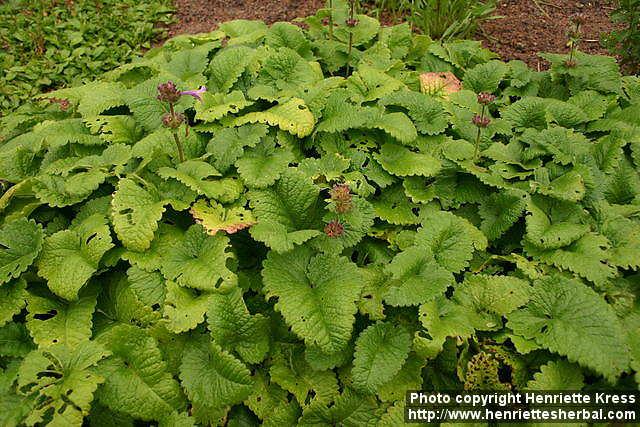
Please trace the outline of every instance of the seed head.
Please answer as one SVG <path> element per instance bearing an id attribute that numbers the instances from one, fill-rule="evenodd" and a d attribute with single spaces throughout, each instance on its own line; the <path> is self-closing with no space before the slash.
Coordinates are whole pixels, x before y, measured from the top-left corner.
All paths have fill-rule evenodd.
<path id="1" fill-rule="evenodd" d="M 181 113 L 176 113 L 174 118 L 170 113 L 165 113 L 162 118 L 162 122 L 164 126 L 171 129 L 175 129 L 179 127 L 185 120 L 185 116 Z"/>
<path id="2" fill-rule="evenodd" d="M 478 94 L 477 99 L 478 103 L 485 106 L 490 104 L 495 101 L 496 97 L 495 95 L 485 92 L 480 92 L 482 93 Z"/>
<path id="3" fill-rule="evenodd" d="M 344 226 L 337 220 L 332 220 L 325 226 L 324 231 L 326 235 L 332 238 L 336 238 L 342 236 L 344 233 Z"/>
<path id="4" fill-rule="evenodd" d="M 480 128 L 487 128 L 491 121 L 489 117 L 484 117 L 477 114 L 475 115 L 474 115 L 472 119 L 472 123 L 476 126 Z"/>
<path id="5" fill-rule="evenodd" d="M 180 98 L 181 94 L 178 90 L 175 85 L 171 80 L 166 83 L 162 83 L 157 86 L 158 94 L 157 99 L 162 102 L 176 103 Z"/>
<path id="6" fill-rule="evenodd" d="M 349 186 L 346 184 L 336 184 L 329 192 L 331 200 L 335 205 L 336 212 L 340 213 L 344 213 L 350 211 L 352 207 L 352 195 Z"/>
<path id="7" fill-rule="evenodd" d="M 577 66 L 577 62 L 575 59 L 571 59 L 571 60 L 568 59 L 564 61 L 564 65 L 568 68 L 574 68 Z"/>

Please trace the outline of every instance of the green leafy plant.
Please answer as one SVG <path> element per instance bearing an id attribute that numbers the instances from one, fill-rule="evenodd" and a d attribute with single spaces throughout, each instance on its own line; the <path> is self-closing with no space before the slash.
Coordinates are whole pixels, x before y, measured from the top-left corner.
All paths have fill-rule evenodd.
<path id="1" fill-rule="evenodd" d="M 305 19 L 306 29 L 292 24 L 234 20 L 207 34 L 176 37 L 135 63 L 124 65 L 93 82 L 46 94 L 60 103 L 41 102 L 25 105 L 1 121 L 0 171 L 5 191 L 0 199 L 0 425 L 36 425 L 208 425 L 248 423 L 279 425 L 401 425 L 406 390 L 561 390 L 638 388 L 640 364 L 638 274 L 640 256 L 639 79 L 621 76 L 614 58 L 574 53 L 575 65 L 567 67 L 568 55 L 544 54 L 552 65 L 549 71 L 535 72 L 519 61 L 504 63 L 474 41 L 436 42 L 411 32 L 408 24 L 382 28 L 377 20 L 356 13 L 354 25 L 346 25 L 350 10 L 335 5 Z"/>
<path id="2" fill-rule="evenodd" d="M 453 39 L 471 37 L 476 31 L 479 23 L 485 20 L 500 18 L 492 15 L 495 10 L 495 0 L 489 0 L 376 0 L 373 4 L 379 17 L 382 11 L 388 11 L 394 22 L 402 15 L 417 30 L 435 39 L 447 41 Z"/>
<path id="3" fill-rule="evenodd" d="M 603 36 L 603 42 L 613 55 L 620 55 L 624 69 L 630 74 L 640 74 L 640 0 L 618 0 L 616 3 L 616 8 L 611 14 L 611 20 L 620 27 Z"/>
<path id="4" fill-rule="evenodd" d="M 0 113 L 6 114 L 40 92 L 92 79 L 140 55 L 141 49 L 149 49 L 151 41 L 166 36 L 165 26 L 171 21 L 171 2 L 167 0 L 156 0 L 143 2 L 112 0 L 81 0 L 77 1 L 43 0 L 32 1 L 20 0 L 8 0 L 0 4 L 0 61 L 3 71 L 0 77 Z"/>

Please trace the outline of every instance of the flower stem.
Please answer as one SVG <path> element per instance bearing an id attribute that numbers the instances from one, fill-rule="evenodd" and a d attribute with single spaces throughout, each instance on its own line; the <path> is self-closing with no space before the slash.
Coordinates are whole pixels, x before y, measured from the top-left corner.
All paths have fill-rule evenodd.
<path id="1" fill-rule="evenodd" d="M 346 67 L 346 76 L 348 77 L 350 70 L 350 65 L 353 46 L 353 29 L 354 28 L 350 27 L 349 34 L 348 51 L 348 55 Z M 350 22 L 354 22 L 355 12 L 355 0 L 350 0 L 350 4 L 349 19 Z"/>
<path id="2" fill-rule="evenodd" d="M 333 40 L 333 25 L 334 27 L 333 18 L 333 1 L 331 0 L 329 0 L 329 39 L 332 40 Z"/>
<path id="3" fill-rule="evenodd" d="M 172 131 L 173 135 L 178 151 L 179 159 L 181 163 L 185 161 L 184 152 L 183 147 L 181 141 L 180 141 L 176 131 Z"/>
<path id="4" fill-rule="evenodd" d="M 477 131 L 475 143 L 474 155 L 473 159 L 474 163 L 478 160 L 477 159 L 479 153 L 479 149 L 481 132 L 481 127 L 477 125 Z M 484 119 L 485 113 L 485 105 L 483 105 L 482 108 L 481 115 L 481 119 Z"/>
<path id="5" fill-rule="evenodd" d="M 173 129 L 172 132 L 177 148 L 179 157 L 179 159 L 181 163 L 185 161 L 183 145 L 182 144 L 175 129 Z M 177 119 L 176 118 L 175 112 L 174 108 L 173 103 L 169 103 L 170 113 L 173 120 Z"/>

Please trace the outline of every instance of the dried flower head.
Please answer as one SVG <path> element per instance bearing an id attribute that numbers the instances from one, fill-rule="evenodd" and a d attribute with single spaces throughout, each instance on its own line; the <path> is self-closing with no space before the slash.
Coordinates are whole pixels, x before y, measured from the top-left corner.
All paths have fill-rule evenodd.
<path id="1" fill-rule="evenodd" d="M 350 18 L 346 20 L 346 25 L 349 27 L 354 27 L 358 24 L 358 20 L 354 18 Z"/>
<path id="2" fill-rule="evenodd" d="M 172 81 L 168 81 L 167 83 L 162 83 L 157 86 L 158 94 L 157 99 L 162 102 L 176 103 L 180 99 L 181 93 Z"/>
<path id="3" fill-rule="evenodd" d="M 352 195 L 349 186 L 346 184 L 335 184 L 329 192 L 331 200 L 334 203 L 336 212 L 340 213 L 344 213 L 350 211 L 352 207 Z"/>
<path id="4" fill-rule="evenodd" d="M 474 115 L 472 119 L 472 123 L 476 126 L 480 128 L 487 128 L 491 121 L 489 117 L 484 117 L 480 115 L 476 114 L 477 115 Z"/>
<path id="5" fill-rule="evenodd" d="M 575 68 L 577 65 L 577 61 L 574 59 L 568 59 L 564 61 L 564 65 L 568 68 Z"/>
<path id="6" fill-rule="evenodd" d="M 332 220 L 325 226 L 324 231 L 326 235 L 332 238 L 336 238 L 342 236 L 344 233 L 344 226 L 337 220 Z"/>
<path id="7" fill-rule="evenodd" d="M 166 128 L 174 129 L 178 128 L 181 124 L 185 122 L 186 118 L 182 113 L 175 113 L 175 116 L 173 116 L 169 113 L 163 114 L 162 120 L 163 126 L 168 127 Z"/>
<path id="8" fill-rule="evenodd" d="M 495 101 L 496 97 L 495 95 L 485 92 L 480 92 L 482 93 L 478 94 L 477 99 L 478 103 L 485 106 L 490 104 Z"/>

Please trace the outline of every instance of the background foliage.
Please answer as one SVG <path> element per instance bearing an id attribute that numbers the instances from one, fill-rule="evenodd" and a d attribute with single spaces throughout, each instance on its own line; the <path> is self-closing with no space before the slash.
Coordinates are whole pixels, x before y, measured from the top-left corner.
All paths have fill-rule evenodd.
<path id="1" fill-rule="evenodd" d="M 495 10 L 496 0 L 373 0 L 369 2 L 379 15 L 384 12 L 389 13 L 394 21 L 401 17 L 411 24 L 413 28 L 435 39 L 445 41 L 458 38 L 471 38 L 483 20 L 500 18 L 492 15 Z"/>
<path id="2" fill-rule="evenodd" d="M 142 48 L 149 48 L 152 40 L 163 37 L 165 30 L 157 24 L 168 24 L 171 20 L 171 0 L 136 1 L 130 0 L 81 0 L 73 1 L 51 0 L 8 0 L 0 3 L 0 63 L 3 71 L 0 75 L 0 113 L 6 114 L 33 96 L 47 90 L 91 79 L 139 55 Z"/>
<path id="3" fill-rule="evenodd" d="M 619 28 L 604 36 L 604 42 L 613 54 L 620 55 L 622 63 L 626 71 L 630 74 L 636 74 L 640 73 L 640 0 L 618 0 L 616 3 L 616 9 L 611 15 L 612 22 L 619 24 Z"/>
<path id="4" fill-rule="evenodd" d="M 640 80 L 621 76 L 613 57 L 544 54 L 552 69 L 537 73 L 518 61 L 503 63 L 473 40 L 441 43 L 411 33 L 408 24 L 383 29 L 376 20 L 360 14 L 351 19 L 345 3 L 335 2 L 335 11 L 325 9 L 306 19 L 308 31 L 287 23 L 229 21 L 210 34 L 179 37 L 91 83 L 47 94 L 60 101 L 29 104 L 3 119 L 0 161 L 4 192 L 0 200 L 0 424 L 81 425 L 85 417 L 94 425 L 133 425 L 135 420 L 169 426 L 220 424 L 325 425 L 402 425 L 406 389 L 459 390 L 638 388 L 640 364 L 640 262 Z M 157 99 L 157 85 L 170 79 L 182 90 L 209 87 L 200 100 L 184 95 L 173 106 L 189 123 L 172 131 L 161 124 L 168 105 Z M 186 160 L 180 163 L 174 135 L 183 143 Z"/>

